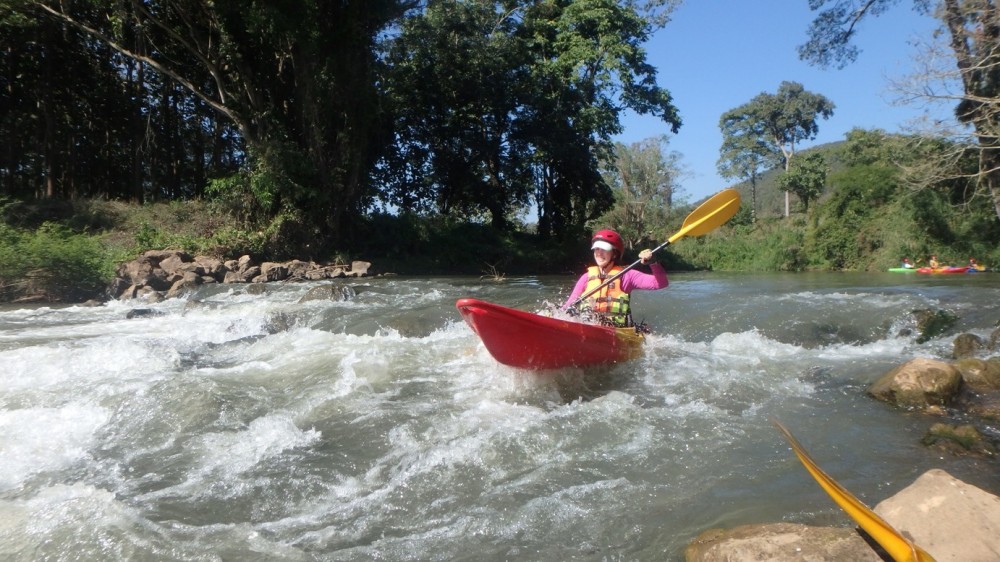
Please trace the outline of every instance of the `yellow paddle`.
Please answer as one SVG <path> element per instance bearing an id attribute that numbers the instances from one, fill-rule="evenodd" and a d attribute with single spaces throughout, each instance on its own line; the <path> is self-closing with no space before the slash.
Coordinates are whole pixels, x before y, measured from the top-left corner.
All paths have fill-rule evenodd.
<path id="1" fill-rule="evenodd" d="M 774 424 L 784 435 L 791 445 L 795 453 L 807 470 L 836 503 L 897 562 L 934 562 L 934 558 L 901 534 L 827 474 L 818 466 L 789 431 L 779 422 L 772 420 Z"/>
<path id="2" fill-rule="evenodd" d="M 702 236 L 712 231 L 726 222 L 737 212 L 740 206 L 740 195 L 736 189 L 726 189 L 716 194 L 702 204 L 687 216 L 680 230 L 663 243 L 650 251 L 654 254 L 684 236 Z M 608 279 L 594 289 L 582 295 L 570 305 L 570 308 L 576 307 L 588 297 L 609 285 L 628 271 L 640 264 L 642 260 L 638 260 Z"/>

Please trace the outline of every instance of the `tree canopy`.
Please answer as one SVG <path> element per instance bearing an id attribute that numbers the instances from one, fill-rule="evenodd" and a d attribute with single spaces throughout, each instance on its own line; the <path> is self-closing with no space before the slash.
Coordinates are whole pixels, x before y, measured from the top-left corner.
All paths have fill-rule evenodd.
<path id="1" fill-rule="evenodd" d="M 483 216 L 501 230 L 533 201 L 539 212 L 539 232 L 544 235 L 571 232 L 607 208 L 611 195 L 599 172 L 599 158 L 610 150 L 611 136 L 621 132 L 620 116 L 626 108 L 659 116 L 676 132 L 681 123 L 668 91 L 657 85 L 655 69 L 646 63 L 642 44 L 648 37 L 652 25 L 629 6 L 612 0 L 526 2 L 471 0 L 460 2 L 433 2 L 403 21 L 399 35 L 388 43 L 386 85 L 396 122 L 396 139 L 384 163 L 384 201 L 404 210 L 429 209 L 473 219 Z"/>
<path id="2" fill-rule="evenodd" d="M 972 126 L 975 135 L 972 140 L 980 154 L 979 170 L 974 177 L 976 186 L 982 190 L 1000 221 L 1000 21 L 997 16 L 1000 6 L 993 0 L 912 0 L 912 8 L 922 13 L 933 13 L 942 23 L 941 31 L 955 64 L 955 77 L 964 91 L 955 108 L 955 114 L 959 121 Z M 833 66 L 842 67 L 856 60 L 861 52 L 853 42 L 860 23 L 866 18 L 879 16 L 898 4 L 900 0 L 809 0 L 811 9 L 819 11 L 809 28 L 809 40 L 798 49 L 802 59 L 822 67 Z M 960 154 L 936 162 L 936 168 L 949 168 L 949 162 L 963 161 Z M 964 170 L 954 170 L 950 177 L 964 177 Z M 948 184 L 949 179 L 939 172 L 934 174 Z"/>
<path id="3" fill-rule="evenodd" d="M 773 94 L 764 92 L 754 97 L 750 102 L 726 112 L 720 119 L 720 127 L 724 133 L 723 150 L 725 154 L 744 158 L 743 170 L 748 170 L 746 158 L 750 158 L 749 165 L 755 164 L 757 151 L 767 150 L 773 160 L 781 161 L 786 172 L 790 169 L 792 159 L 798 146 L 802 141 L 814 139 L 818 133 L 818 118 L 830 118 L 835 107 L 834 103 L 822 95 L 809 92 L 798 82 L 784 81 L 779 86 L 777 93 Z M 789 203 L 786 190 L 785 215 L 789 215 Z"/>
<path id="4" fill-rule="evenodd" d="M 600 173 L 600 160 L 610 149 L 625 109 L 658 116 L 674 132 L 681 123 L 668 91 L 659 85 L 642 45 L 652 31 L 665 23 L 678 0 L 471 0 L 419 2 L 415 0 L 282 1 L 200 0 L 185 3 L 138 0 L 117 3 L 0 0 L 0 27 L 5 56 L 2 61 L 0 101 L 9 109 L 0 125 L 7 148 L 0 157 L 0 190 L 8 196 L 49 198 L 102 196 L 137 201 L 209 197 L 273 240 L 314 253 L 349 244 L 354 227 L 373 209 L 444 214 L 505 229 L 532 204 L 539 211 L 539 233 L 560 236 L 573 233 L 610 206 L 612 196 Z"/>

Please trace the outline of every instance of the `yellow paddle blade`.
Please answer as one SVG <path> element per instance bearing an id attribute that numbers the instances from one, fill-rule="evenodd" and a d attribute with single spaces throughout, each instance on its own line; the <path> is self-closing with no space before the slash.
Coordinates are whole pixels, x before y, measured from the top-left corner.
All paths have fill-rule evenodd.
<path id="1" fill-rule="evenodd" d="M 880 545 L 897 562 L 934 562 L 933 557 L 905 537 L 823 471 L 808 454 L 790 432 L 779 422 L 772 420 L 775 426 L 783 433 L 801 462 L 818 483 L 846 513 Z"/>
<path id="2" fill-rule="evenodd" d="M 680 230 L 669 239 L 667 243 L 672 243 L 676 240 L 686 235 L 693 236 L 700 236 L 710 232 L 730 219 L 738 210 L 740 206 L 740 196 L 737 190 L 732 188 L 721 191 L 703 203 L 686 218 Z"/>

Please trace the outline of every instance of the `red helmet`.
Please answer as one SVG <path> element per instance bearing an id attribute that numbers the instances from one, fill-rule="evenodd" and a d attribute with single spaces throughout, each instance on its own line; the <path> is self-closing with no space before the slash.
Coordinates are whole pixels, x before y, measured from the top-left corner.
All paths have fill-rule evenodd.
<path id="1" fill-rule="evenodd" d="M 615 249 L 617 250 L 619 255 L 624 254 L 624 244 L 620 235 L 616 231 L 605 229 L 596 232 L 592 238 L 592 249 L 600 246 L 594 246 L 599 242 L 604 242 L 611 245 Z"/>

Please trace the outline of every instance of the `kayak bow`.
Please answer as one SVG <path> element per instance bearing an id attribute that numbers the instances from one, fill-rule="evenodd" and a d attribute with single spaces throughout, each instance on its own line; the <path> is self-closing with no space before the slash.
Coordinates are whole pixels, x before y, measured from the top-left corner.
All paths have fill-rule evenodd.
<path id="1" fill-rule="evenodd" d="M 512 367 L 534 370 L 555 369 L 567 367 L 586 367 L 611 364 L 633 359 L 641 355 L 644 336 L 632 328 L 616 328 L 570 321 L 535 314 L 471 298 L 462 298 L 455 303 L 465 321 L 480 338 L 487 350 L 498 362 Z"/>

